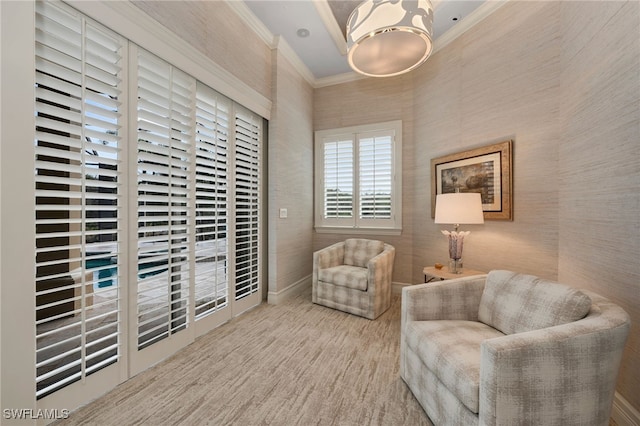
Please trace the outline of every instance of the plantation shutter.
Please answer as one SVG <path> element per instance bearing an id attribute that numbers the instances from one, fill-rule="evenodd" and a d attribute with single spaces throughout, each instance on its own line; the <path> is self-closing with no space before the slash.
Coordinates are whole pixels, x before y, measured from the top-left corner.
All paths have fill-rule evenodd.
<path id="1" fill-rule="evenodd" d="M 36 2 L 36 97 L 35 104 L 36 126 L 35 154 L 36 208 L 36 395 L 38 399 L 81 379 L 117 361 L 121 354 L 119 341 L 121 333 L 119 275 L 121 260 L 120 250 L 122 226 L 121 171 L 121 64 L 123 40 L 107 30 L 50 2 Z"/>
<path id="2" fill-rule="evenodd" d="M 342 219 L 353 217 L 354 168 L 354 142 L 351 136 L 339 138 L 338 140 L 328 141 L 324 142 L 324 218 Z"/>
<path id="3" fill-rule="evenodd" d="M 384 229 L 388 232 L 395 233 L 401 231 L 402 169 L 402 125 L 401 120 L 383 123 L 316 131 L 315 136 L 315 171 L 316 181 L 314 195 L 316 205 L 315 212 L 315 227 L 318 232 L 342 232 L 348 228 L 357 229 L 360 234 Z"/>
<path id="4" fill-rule="evenodd" d="M 196 238 L 195 247 L 196 266 L 195 283 L 195 311 L 196 319 L 220 309 L 228 305 L 228 293 L 227 258 L 228 242 L 227 238 L 229 150 L 228 149 L 230 102 L 208 86 L 198 83 L 196 97 L 196 164 L 195 169 L 196 179 L 195 234 Z"/>
<path id="5" fill-rule="evenodd" d="M 258 291 L 259 287 L 260 267 L 260 213 L 261 161 L 262 119 L 249 111 L 237 106 L 235 117 L 235 260 L 235 296 L 236 300 L 240 299 Z"/>
<path id="6" fill-rule="evenodd" d="M 137 292 L 138 345 L 140 349 L 184 329 L 188 324 L 189 274 L 190 261 L 189 250 L 189 227 L 193 219 L 190 204 L 190 192 L 192 183 L 190 178 L 192 141 L 194 129 L 195 79 L 142 49 L 138 49 L 138 60 L 137 110 L 138 116 L 138 269 Z"/>
<path id="7" fill-rule="evenodd" d="M 392 214 L 393 161 L 393 136 L 389 134 L 363 134 L 358 137 L 359 157 L 359 219 L 389 219 Z"/>

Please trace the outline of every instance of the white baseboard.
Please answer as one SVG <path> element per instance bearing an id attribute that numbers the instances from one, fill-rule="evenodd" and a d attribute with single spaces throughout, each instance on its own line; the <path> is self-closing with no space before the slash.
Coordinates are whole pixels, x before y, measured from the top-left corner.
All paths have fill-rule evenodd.
<path id="1" fill-rule="evenodd" d="M 640 412 L 637 410 L 625 399 L 616 391 L 614 398 L 611 416 L 618 426 L 640 426 Z"/>
<path id="2" fill-rule="evenodd" d="M 311 280 L 312 276 L 309 275 L 305 277 L 290 285 L 286 288 L 280 291 L 276 292 L 268 292 L 267 299 L 267 303 L 276 305 L 284 300 L 288 298 L 293 297 L 305 291 L 311 287 Z"/>

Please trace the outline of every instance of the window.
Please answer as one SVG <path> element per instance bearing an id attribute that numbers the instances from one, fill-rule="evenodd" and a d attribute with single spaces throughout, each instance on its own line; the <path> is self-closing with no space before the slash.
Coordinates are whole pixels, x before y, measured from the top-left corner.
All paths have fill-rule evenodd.
<path id="1" fill-rule="evenodd" d="M 317 232 L 343 232 L 347 229 L 351 232 L 399 233 L 401 229 L 401 158 L 402 124 L 400 120 L 384 123 L 329 130 L 317 131 L 315 135 L 315 175 L 316 179 L 315 196 L 315 226 Z"/>

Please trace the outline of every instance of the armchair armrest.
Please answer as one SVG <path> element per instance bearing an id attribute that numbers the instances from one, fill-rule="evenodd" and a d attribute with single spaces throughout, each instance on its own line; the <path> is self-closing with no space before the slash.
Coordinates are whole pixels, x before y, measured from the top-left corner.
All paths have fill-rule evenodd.
<path id="1" fill-rule="evenodd" d="M 595 300 L 589 315 L 582 320 L 547 328 L 485 340 L 481 346 L 480 389 L 480 425 L 515 424 L 524 417 L 532 424 L 562 423 L 562 419 L 572 419 L 575 424 L 608 425 L 611 406 L 614 395 L 617 375 L 611 373 L 618 371 L 630 325 L 629 317 L 622 309 L 602 297 L 589 295 Z"/>
<path id="2" fill-rule="evenodd" d="M 340 265 L 343 263 L 344 255 L 344 242 L 339 242 L 324 248 L 313 253 L 313 265 L 312 278 L 314 283 L 317 282 L 318 270 L 332 267 Z"/>
<path id="3" fill-rule="evenodd" d="M 383 291 L 388 288 L 389 295 L 390 292 L 395 254 L 395 247 L 385 243 L 383 251 L 369 260 L 367 264 L 369 288 L 366 290 L 373 295 L 378 291 Z"/>
<path id="4" fill-rule="evenodd" d="M 401 321 L 403 329 L 407 321 L 446 320 L 462 320 L 477 321 L 480 301 L 486 280 L 486 275 L 481 275 L 438 282 L 405 287 L 402 291 L 402 314 Z"/>

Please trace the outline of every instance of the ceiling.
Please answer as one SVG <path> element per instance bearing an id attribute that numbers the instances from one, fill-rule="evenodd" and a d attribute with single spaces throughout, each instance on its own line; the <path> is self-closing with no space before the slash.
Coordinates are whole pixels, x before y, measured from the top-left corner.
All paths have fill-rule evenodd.
<path id="1" fill-rule="evenodd" d="M 317 81 L 337 78 L 339 76 L 346 78 L 356 76 L 349 67 L 346 56 L 346 42 L 345 33 L 346 23 L 351 12 L 362 0 L 244 0 L 245 4 L 255 16 L 268 30 L 274 36 L 279 36 L 284 39 L 311 74 L 313 79 Z M 483 4 L 485 0 L 432 0 L 434 11 L 433 36 L 436 47 L 440 38 L 456 25 L 460 26 L 463 21 Z"/>

